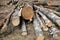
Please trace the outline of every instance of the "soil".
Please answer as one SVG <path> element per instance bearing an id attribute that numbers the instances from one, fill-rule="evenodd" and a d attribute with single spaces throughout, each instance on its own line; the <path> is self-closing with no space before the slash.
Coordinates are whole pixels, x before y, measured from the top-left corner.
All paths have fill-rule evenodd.
<path id="1" fill-rule="evenodd" d="M 15 27 L 15 30 L 6 36 L 1 38 L 0 39 L 1 40 L 35 40 L 36 38 L 36 37 L 33 26 L 30 22 L 28 25 L 27 23 L 27 30 L 28 34 L 26 36 L 22 36 L 21 33 L 22 32 L 20 28 L 21 27 Z"/>
<path id="2" fill-rule="evenodd" d="M 33 23 L 26 23 L 27 26 L 27 32 L 29 33 L 26 36 L 23 36 L 21 34 L 23 32 L 21 31 L 21 26 L 14 27 L 11 24 L 9 25 L 10 26 L 10 28 L 13 27 L 13 29 L 8 29 L 8 30 L 11 30 L 11 32 L 10 31 L 8 35 L 2 36 L 2 37 L 0 36 L 0 40 L 36 40 L 37 37 L 36 38 L 35 32 L 33 27 Z M 0 6 L 0 26 L 1 26 L 1 24 L 3 24 L 4 23 L 4 20 L 6 16 L 8 15 L 11 11 L 12 10 L 12 6 L 10 5 L 5 6 L 8 3 L 8 1 L 3 2 L 3 0 L 0 0 L 0 4 L 2 5 Z M 48 32 L 44 32 L 44 34 L 46 39 L 45 40 L 55 40 L 52 38 L 52 35 L 49 35 L 49 33 Z M 2 1 L 2 3 L 1 2 Z M 4 5 L 4 6 L 3 5 Z M 13 29 L 14 29 L 14 30 Z"/>

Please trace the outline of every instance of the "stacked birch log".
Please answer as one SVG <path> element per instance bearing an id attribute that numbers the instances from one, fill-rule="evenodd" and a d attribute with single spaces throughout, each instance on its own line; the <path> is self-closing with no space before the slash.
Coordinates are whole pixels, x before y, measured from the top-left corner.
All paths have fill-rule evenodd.
<path id="1" fill-rule="evenodd" d="M 10 24 L 14 25 L 12 27 L 14 26 L 15 27 L 20 25 L 21 24 L 21 20 L 22 20 L 22 29 L 21 27 L 22 33 L 20 33 L 24 36 L 28 34 L 26 25 L 26 21 L 30 21 L 28 22 L 34 21 L 31 23 L 33 23 L 36 36 L 37 36 L 37 39 L 35 40 L 44 40 L 45 39 L 44 32 L 48 32 L 49 30 L 49 35 L 52 35 L 54 39 L 55 40 L 59 40 L 60 36 L 58 35 L 60 32 L 58 28 L 60 27 L 60 13 L 56 11 L 46 8 L 43 8 L 45 7 L 41 5 L 37 6 L 34 2 L 24 2 L 20 3 L 18 0 L 13 0 L 9 2 L 9 4 L 12 3 L 13 8 L 11 12 L 12 13 L 9 13 L 5 19 L 5 21 L 3 25 L 0 30 L 0 34 L 1 34 L 7 31 L 7 29 L 9 29 L 8 25 L 9 26 L 8 24 L 12 23 Z M 44 3 L 43 1 L 42 3 Z M 45 3 L 46 3 L 46 2 L 45 1 Z M 21 17 L 22 17 L 23 18 L 21 18 Z"/>

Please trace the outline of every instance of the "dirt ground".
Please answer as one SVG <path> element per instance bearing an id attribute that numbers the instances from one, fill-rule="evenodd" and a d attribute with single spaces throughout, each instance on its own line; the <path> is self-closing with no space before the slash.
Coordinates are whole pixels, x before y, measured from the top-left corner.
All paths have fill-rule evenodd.
<path id="1" fill-rule="evenodd" d="M 36 38 L 33 26 L 30 22 L 28 25 L 27 23 L 27 28 L 28 32 L 27 30 L 28 34 L 26 36 L 22 36 L 21 34 L 22 32 L 20 28 L 21 27 L 16 27 L 14 31 L 8 35 L 4 37 L 0 38 L 0 40 L 35 40 Z"/>
<path id="2" fill-rule="evenodd" d="M 14 31 L 10 32 L 8 35 L 2 37 L 0 37 L 0 40 L 36 40 L 37 37 L 36 38 L 35 31 L 34 32 L 33 23 L 28 23 L 26 24 L 27 25 L 27 32 L 29 33 L 26 36 L 23 36 L 21 35 L 22 31 L 21 31 L 21 26 L 17 26 L 17 27 L 15 27 Z M 1 4 L 4 4 L 4 6 L 2 5 L 2 6 L 0 6 L 0 24 L 4 23 L 4 20 L 3 19 L 5 18 L 5 16 L 7 16 L 9 14 L 9 12 L 11 12 L 12 9 L 12 6 L 10 7 L 10 6 L 5 6 L 6 5 L 6 3 L 5 4 L 0 2 Z M 44 34 L 46 39 L 45 40 L 54 40 L 52 38 L 50 35 L 48 35 L 49 33 L 48 32 L 44 32 Z M 14 27 L 12 25 L 9 26 Z M 1 0 L 2 2 L 3 0 Z M 56 9 L 53 9 L 56 10 Z M 60 8 L 60 7 L 59 7 Z M 58 9 L 57 9 L 58 10 Z M 2 17 L 2 18 L 1 18 Z M 0 25 L 1 26 L 1 25 Z M 1 27 L 0 27 L 1 28 Z M 11 30 L 11 29 L 10 29 Z"/>

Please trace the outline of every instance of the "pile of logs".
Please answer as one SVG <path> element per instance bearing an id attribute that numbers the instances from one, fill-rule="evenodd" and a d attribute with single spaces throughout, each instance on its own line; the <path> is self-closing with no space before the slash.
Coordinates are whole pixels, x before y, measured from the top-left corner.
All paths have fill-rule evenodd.
<path id="1" fill-rule="evenodd" d="M 21 3 L 17 0 L 13 0 L 8 3 L 10 4 L 13 6 L 12 11 L 6 16 L 4 20 L 5 20 L 2 26 L 1 25 L 0 34 L 1 34 L 7 31 L 8 28 L 9 30 L 8 24 L 11 22 L 13 26 L 11 27 L 15 26 L 15 27 L 20 25 L 21 23 L 21 19 L 22 21 L 22 25 L 21 28 L 23 37 L 24 36 L 28 34 L 26 25 L 26 21 L 30 21 L 29 22 L 33 21 L 33 22 L 35 33 L 37 37 L 37 39 L 35 40 L 44 40 L 45 39 L 44 32 L 48 32 L 49 30 L 49 35 L 52 35 L 54 39 L 54 40 L 58 40 L 60 37 L 58 34 L 60 33 L 59 29 L 58 29 L 60 26 L 60 13 L 56 11 L 46 8 L 43 8 L 45 7 L 41 5 L 37 6 L 34 2 L 23 2 Z M 46 3 L 49 5 L 54 5 L 55 1 L 53 4 L 48 4 L 51 2 Z M 38 1 L 37 3 L 39 3 Z M 42 3 L 44 3 L 43 1 Z M 36 1 L 35 0 L 35 2 L 36 2 Z M 41 2 L 41 1 L 40 0 L 40 2 Z M 11 3 L 12 3 L 13 4 L 11 4 Z M 57 5 L 57 4 L 56 3 L 56 5 Z M 58 3 L 58 5 L 59 5 L 59 4 Z"/>

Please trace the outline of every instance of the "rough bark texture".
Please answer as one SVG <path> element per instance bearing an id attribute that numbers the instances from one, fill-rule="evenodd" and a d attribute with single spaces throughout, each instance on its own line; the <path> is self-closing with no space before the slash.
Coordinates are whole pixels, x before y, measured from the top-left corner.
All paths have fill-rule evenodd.
<path id="1" fill-rule="evenodd" d="M 52 12 L 51 12 L 46 9 L 40 8 L 40 11 L 43 13 L 55 23 L 59 26 L 60 26 L 60 20 L 59 22 L 60 18 L 60 17 L 59 17 Z"/>
<path id="2" fill-rule="evenodd" d="M 52 26 L 52 22 L 42 13 L 39 11 L 36 12 L 40 14 L 38 15 L 42 15 L 41 16 L 45 22 L 48 27 L 51 27 Z"/>

